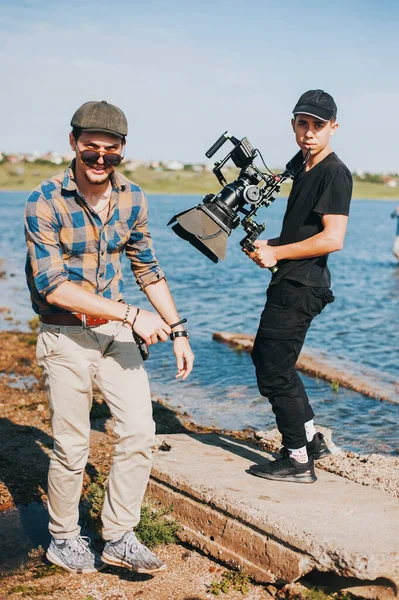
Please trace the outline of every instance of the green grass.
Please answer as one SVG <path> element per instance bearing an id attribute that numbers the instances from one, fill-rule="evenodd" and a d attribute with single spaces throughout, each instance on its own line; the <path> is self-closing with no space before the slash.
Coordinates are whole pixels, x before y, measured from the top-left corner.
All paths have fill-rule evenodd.
<path id="1" fill-rule="evenodd" d="M 242 572 L 232 571 L 225 571 L 222 575 L 222 579 L 219 581 L 215 581 L 211 582 L 208 592 L 216 596 L 221 593 L 227 594 L 232 590 L 241 592 L 242 595 L 245 596 L 249 589 L 250 579 L 248 575 Z"/>
<path id="2" fill-rule="evenodd" d="M 158 171 L 140 167 L 133 172 L 125 173 L 128 177 L 142 187 L 146 193 L 155 194 L 186 194 L 205 195 L 211 193 L 217 193 L 221 188 L 212 172 L 195 172 L 187 170 L 177 171 Z M 67 164 L 57 166 L 49 164 L 40 164 L 30 163 L 13 165 L 7 164 L 0 164 L 0 190 L 32 191 L 42 181 L 65 169 Z M 374 199 L 399 200 L 399 188 L 391 188 L 383 184 L 359 181 L 355 181 L 353 197 L 357 199 Z M 225 169 L 224 173 L 228 181 L 233 181 L 237 173 L 237 169 Z M 283 184 L 280 196 L 286 197 L 290 189 L 290 184 Z M 120 171 L 124 173 L 123 162 Z"/>
<path id="3" fill-rule="evenodd" d="M 306 587 L 307 589 L 302 595 L 303 600 L 350 600 L 354 597 L 350 593 L 333 591 L 307 585 Z"/>
<path id="4" fill-rule="evenodd" d="M 177 533 L 181 526 L 171 517 L 173 510 L 172 506 L 164 508 L 159 504 L 147 499 L 141 508 L 141 515 L 140 522 L 135 529 L 135 533 L 141 542 L 151 549 L 161 545 L 165 545 L 177 542 Z M 99 533 L 101 529 L 101 513 L 104 501 L 106 489 L 106 477 L 100 473 L 94 481 L 88 486 L 83 495 L 82 500 L 82 505 L 85 517 L 89 525 L 95 532 Z"/>

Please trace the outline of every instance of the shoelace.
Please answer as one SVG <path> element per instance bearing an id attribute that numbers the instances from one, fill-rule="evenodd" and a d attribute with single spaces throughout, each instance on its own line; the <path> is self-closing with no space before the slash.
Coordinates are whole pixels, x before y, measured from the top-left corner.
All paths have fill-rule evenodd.
<path id="1" fill-rule="evenodd" d="M 69 545 L 69 547 L 72 551 L 77 553 L 78 554 L 85 554 L 88 549 L 90 545 L 90 538 L 86 536 L 77 536 Z"/>

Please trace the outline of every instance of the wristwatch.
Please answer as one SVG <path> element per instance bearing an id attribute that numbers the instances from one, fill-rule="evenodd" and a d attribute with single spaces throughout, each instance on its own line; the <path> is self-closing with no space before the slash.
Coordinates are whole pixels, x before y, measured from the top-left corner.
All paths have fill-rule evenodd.
<path id="1" fill-rule="evenodd" d="M 188 330 L 184 329 L 186 330 L 180 331 L 172 332 L 169 337 L 171 338 L 169 339 L 173 341 L 178 337 L 184 337 L 189 338 L 189 334 Z"/>

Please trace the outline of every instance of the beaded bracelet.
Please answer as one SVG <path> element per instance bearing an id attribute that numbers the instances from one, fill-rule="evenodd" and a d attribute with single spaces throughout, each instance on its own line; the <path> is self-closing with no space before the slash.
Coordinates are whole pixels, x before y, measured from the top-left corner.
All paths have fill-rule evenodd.
<path id="1" fill-rule="evenodd" d="M 125 325 L 127 323 L 127 319 L 131 308 L 131 304 L 127 304 L 127 307 L 126 312 L 124 318 L 122 322 L 122 325 Z"/>

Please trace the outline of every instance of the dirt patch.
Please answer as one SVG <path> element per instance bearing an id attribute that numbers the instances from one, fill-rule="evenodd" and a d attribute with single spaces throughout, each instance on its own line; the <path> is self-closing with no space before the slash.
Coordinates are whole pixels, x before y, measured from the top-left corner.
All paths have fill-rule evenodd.
<path id="1" fill-rule="evenodd" d="M 154 576 L 135 574 L 125 569 L 107 568 L 99 574 L 76 575 L 67 573 L 43 563 L 40 557 L 31 560 L 23 574 L 10 576 L 0 582 L 1 588 L 0 599 L 17 600 L 24 598 L 46 597 L 55 600 L 114 600 L 204 600 L 216 597 L 209 592 L 212 585 L 222 580 L 222 574 L 227 570 L 208 558 L 181 545 L 172 545 L 157 549 L 157 553 L 168 565 L 168 569 Z M 271 597 L 263 586 L 250 584 L 244 598 L 248 600 L 264 600 Z M 226 598 L 233 600 L 243 599 L 243 593 L 230 587 L 227 595 L 221 594 Z"/>
<path id="2" fill-rule="evenodd" d="M 172 544 L 155 550 L 168 563 L 168 570 L 154 577 L 133 574 L 126 570 L 109 568 L 99 574 L 81 576 L 69 574 L 48 564 L 43 556 L 43 549 L 34 550 L 18 571 L 5 574 L 0 582 L 0 600 L 43 597 L 61 600 L 120 600 L 135 598 L 142 600 L 203 600 L 215 597 L 215 590 L 224 598 L 233 600 L 244 597 L 250 600 L 266 599 L 277 594 L 284 599 L 284 588 L 248 584 L 245 594 L 232 586 L 231 581 L 223 575 L 228 569 L 198 552 L 178 544 Z M 3 442 L 0 463 L 0 510 L 4 511 L 19 505 L 35 501 L 46 503 L 47 473 L 52 441 L 49 411 L 40 372 L 36 365 L 35 353 L 36 335 L 14 332 L 0 332 L 0 438 Z M 90 458 L 84 478 L 85 490 L 100 477 L 108 473 L 113 452 L 112 425 L 108 409 L 99 394 L 95 393 L 91 418 L 92 428 Z M 189 431 L 200 433 L 217 431 L 214 427 L 198 427 L 187 413 L 179 413 L 160 400 L 153 399 L 153 409 L 158 433 L 168 434 Z M 347 463 L 340 463 L 341 475 L 391 493 L 386 480 L 378 481 L 377 471 L 381 470 L 378 457 L 361 465 L 364 470 L 360 469 L 353 453 L 345 453 Z M 254 443 L 253 431 L 218 431 Z M 305 589 L 301 598 L 308 597 Z M 375 471 L 374 480 L 369 474 Z M 255 442 L 265 444 L 265 439 Z M 329 468 L 326 462 L 322 468 Z"/>

